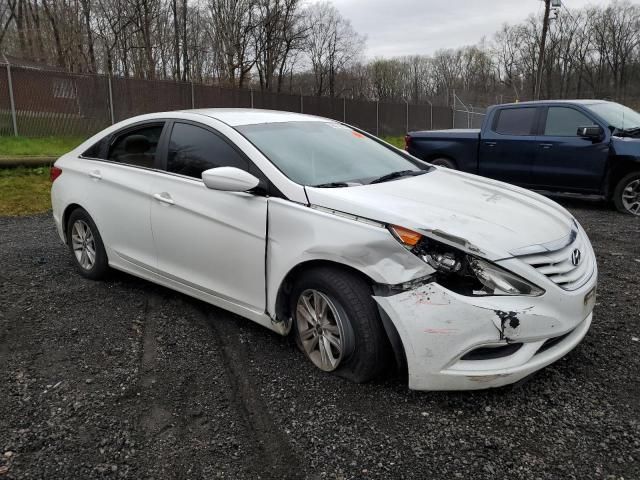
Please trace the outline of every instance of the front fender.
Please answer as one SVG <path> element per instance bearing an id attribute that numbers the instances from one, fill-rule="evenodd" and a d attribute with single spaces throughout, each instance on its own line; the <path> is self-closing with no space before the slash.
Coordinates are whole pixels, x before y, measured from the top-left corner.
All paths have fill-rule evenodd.
<path id="1" fill-rule="evenodd" d="M 333 262 L 356 269 L 377 283 L 394 285 L 430 275 L 435 270 L 404 248 L 383 225 L 376 225 L 359 221 L 285 200 L 274 198 L 269 200 L 267 251 L 267 311 L 274 319 L 277 294 L 282 283 L 289 273 L 297 266 L 305 262 L 321 260 Z"/>

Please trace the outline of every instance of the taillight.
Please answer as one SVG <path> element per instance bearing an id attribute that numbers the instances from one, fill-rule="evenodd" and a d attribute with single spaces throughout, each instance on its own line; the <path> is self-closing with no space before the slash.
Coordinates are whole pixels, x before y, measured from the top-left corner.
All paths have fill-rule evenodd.
<path id="1" fill-rule="evenodd" d="M 54 166 L 53 165 L 50 169 L 50 178 L 51 182 L 55 181 L 62 173 L 62 169 L 58 167 Z"/>
<path id="2" fill-rule="evenodd" d="M 410 146 L 411 138 L 409 135 L 406 135 L 404 138 L 404 148 L 407 152 L 408 151 Z"/>

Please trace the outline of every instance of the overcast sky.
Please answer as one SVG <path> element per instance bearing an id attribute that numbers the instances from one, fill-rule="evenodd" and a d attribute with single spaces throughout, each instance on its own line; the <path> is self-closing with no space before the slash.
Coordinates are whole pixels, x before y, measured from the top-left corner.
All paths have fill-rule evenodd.
<path id="1" fill-rule="evenodd" d="M 484 36 L 489 40 L 504 22 L 515 23 L 524 20 L 531 13 L 542 12 L 544 5 L 541 0 L 332 0 L 343 16 L 350 19 L 356 31 L 367 36 L 367 49 L 364 53 L 366 57 L 371 58 L 378 56 L 389 57 L 416 54 L 430 54 L 441 48 L 452 48 L 478 43 Z M 581 8 L 594 4 L 609 4 L 607 0 L 565 0 L 565 5 L 572 9 Z M 633 3 L 640 3 L 640 0 L 633 0 Z"/>

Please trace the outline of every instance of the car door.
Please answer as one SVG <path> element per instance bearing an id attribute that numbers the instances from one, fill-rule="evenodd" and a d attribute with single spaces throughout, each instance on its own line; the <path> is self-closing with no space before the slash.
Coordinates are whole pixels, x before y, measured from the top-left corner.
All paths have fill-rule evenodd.
<path id="1" fill-rule="evenodd" d="M 515 106 L 500 109 L 495 114 L 493 120 L 483 131 L 479 149 L 479 174 L 491 178 L 514 184 L 525 186 L 529 186 L 531 170 L 535 156 L 537 145 L 537 138 L 535 134 L 535 128 L 540 108 L 533 106 Z"/>
<path id="2" fill-rule="evenodd" d="M 265 270 L 267 198 L 253 193 L 218 191 L 206 188 L 200 174 L 210 168 L 231 166 L 249 171 L 250 161 L 222 135 L 206 126 L 187 121 L 174 121 L 168 138 L 165 162 L 166 173 L 156 179 L 152 186 L 151 220 L 154 240 L 158 256 L 158 268 L 162 274 L 189 286 L 258 312 L 265 312 Z"/>
<path id="3" fill-rule="evenodd" d="M 580 110 L 572 106 L 550 106 L 544 110 L 542 133 L 538 138 L 538 147 L 534 163 L 532 174 L 533 181 L 536 188 L 558 191 L 599 192 L 604 177 L 609 151 L 608 135 L 606 131 L 602 139 L 596 141 L 578 136 L 577 131 L 579 127 L 597 125 L 596 121 Z"/>
<path id="4" fill-rule="evenodd" d="M 86 172 L 88 184 L 87 207 L 97 225 L 108 253 L 110 262 L 114 264 L 133 263 L 144 267 L 155 266 L 156 260 L 150 220 L 150 188 L 153 176 L 157 174 L 157 150 L 166 121 L 156 121 L 135 124 L 110 136 L 85 153 Z"/>

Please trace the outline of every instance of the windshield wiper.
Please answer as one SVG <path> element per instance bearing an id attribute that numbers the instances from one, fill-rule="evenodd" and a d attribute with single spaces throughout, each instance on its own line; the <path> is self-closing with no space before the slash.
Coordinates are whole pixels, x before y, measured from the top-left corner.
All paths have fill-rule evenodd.
<path id="1" fill-rule="evenodd" d="M 347 187 L 350 185 L 345 182 L 331 182 L 327 183 L 315 185 L 312 185 L 312 187 L 321 188 L 336 188 Z"/>
<path id="2" fill-rule="evenodd" d="M 403 177 L 410 176 L 414 176 L 421 175 L 427 172 L 424 170 L 401 170 L 403 171 L 398 171 L 387 174 L 377 178 L 368 183 L 373 184 L 380 183 L 392 180 Z"/>
<path id="3" fill-rule="evenodd" d="M 622 132 L 626 134 L 634 135 L 635 134 L 640 133 L 640 126 L 639 126 L 631 128 L 623 129 L 622 128 Z"/>

